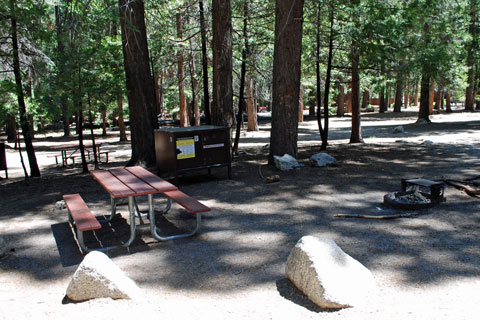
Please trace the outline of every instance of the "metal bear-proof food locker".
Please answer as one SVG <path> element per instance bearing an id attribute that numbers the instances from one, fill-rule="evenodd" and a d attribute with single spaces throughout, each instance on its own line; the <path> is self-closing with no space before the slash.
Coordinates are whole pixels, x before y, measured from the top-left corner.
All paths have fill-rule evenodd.
<path id="1" fill-rule="evenodd" d="M 174 128 L 163 128 L 155 130 L 154 134 L 155 140 L 155 150 L 157 167 L 159 174 L 167 173 L 172 174 L 176 177 L 180 174 L 191 170 L 208 169 L 210 174 L 211 168 L 226 166 L 228 167 L 228 177 L 231 178 L 230 129 L 227 127 L 215 126 L 202 126 L 198 127 Z"/>

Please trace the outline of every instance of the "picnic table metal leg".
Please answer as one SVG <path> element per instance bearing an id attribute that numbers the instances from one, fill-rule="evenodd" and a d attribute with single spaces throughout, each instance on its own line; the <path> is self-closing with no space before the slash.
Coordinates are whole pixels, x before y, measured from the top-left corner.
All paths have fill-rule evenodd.
<path id="1" fill-rule="evenodd" d="M 128 197 L 128 204 L 130 219 L 130 236 L 129 240 L 122 246 L 127 247 L 131 245 L 131 244 L 134 240 L 136 236 L 136 230 L 135 213 L 134 202 L 134 198 L 135 197 L 132 196 Z"/>
<path id="2" fill-rule="evenodd" d="M 193 231 L 187 233 L 169 236 L 163 237 L 158 234 L 158 229 L 156 226 L 155 219 L 155 215 L 153 203 L 153 195 L 149 193 L 148 198 L 149 207 L 150 225 L 150 230 L 153 237 L 160 241 L 165 241 L 182 238 L 193 236 L 200 229 L 201 221 L 201 213 L 197 213 L 196 216 L 196 225 Z"/>

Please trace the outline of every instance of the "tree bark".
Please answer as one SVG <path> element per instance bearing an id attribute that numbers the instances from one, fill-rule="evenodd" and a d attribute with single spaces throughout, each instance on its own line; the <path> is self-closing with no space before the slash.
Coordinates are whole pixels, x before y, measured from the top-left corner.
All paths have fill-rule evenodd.
<path id="1" fill-rule="evenodd" d="M 238 107 L 238 115 L 237 120 L 236 133 L 232 152 L 237 153 L 240 136 L 241 124 L 243 124 L 243 115 L 245 107 L 245 87 L 246 69 L 246 65 L 249 54 L 248 37 L 248 19 L 249 15 L 248 4 L 248 0 L 244 0 L 243 21 L 243 34 L 244 46 L 242 52 L 242 58 L 240 80 L 239 96 Z"/>
<path id="2" fill-rule="evenodd" d="M 18 38 L 16 14 L 16 4 L 15 0 L 10 0 L 10 11 L 11 33 L 13 60 L 13 65 L 16 88 L 17 100 L 19 106 L 21 127 L 30 167 L 30 175 L 33 177 L 40 177 L 40 172 L 37 161 L 33 145 L 32 136 L 32 130 L 31 125 L 28 120 L 23 90 L 18 45 Z"/>
<path id="3" fill-rule="evenodd" d="M 370 104 L 370 94 L 368 90 L 364 90 L 362 96 L 362 101 L 361 108 L 363 109 L 367 108 Z"/>
<path id="4" fill-rule="evenodd" d="M 446 103 L 445 101 L 446 107 L 446 111 L 447 113 L 451 113 L 452 112 L 451 105 L 450 89 L 447 89 L 446 94 Z"/>
<path id="5" fill-rule="evenodd" d="M 469 12 L 470 20 L 469 28 L 469 32 L 472 38 L 471 42 L 468 48 L 467 55 L 467 64 L 468 72 L 467 85 L 465 99 L 465 111 L 474 111 L 474 105 L 473 92 L 475 84 L 475 53 L 477 49 L 477 28 L 476 24 L 477 16 L 477 0 L 470 0 Z"/>
<path id="6" fill-rule="evenodd" d="M 401 74 L 398 74 L 397 79 L 396 85 L 395 94 L 394 112 L 401 112 L 403 93 L 403 78 Z"/>
<path id="7" fill-rule="evenodd" d="M 418 106 L 419 101 L 418 100 L 418 86 L 419 80 L 417 79 L 415 80 L 414 93 L 414 97 L 413 102 L 414 100 L 414 106 Z"/>
<path id="8" fill-rule="evenodd" d="M 158 128 L 158 123 L 155 111 L 154 93 L 153 82 L 150 70 L 149 57 L 144 15 L 144 5 L 142 0 L 119 0 L 120 20 L 122 32 L 122 45 L 126 78 L 126 85 L 128 92 L 128 99 L 130 114 L 130 121 L 132 154 L 128 165 L 141 164 L 148 166 L 155 166 L 154 129 Z"/>
<path id="9" fill-rule="evenodd" d="M 65 70 L 64 56 L 65 52 L 65 46 L 64 39 L 65 35 L 64 30 L 64 24 L 62 21 L 62 17 L 61 12 L 59 6 L 55 6 L 55 17 L 57 36 L 57 53 L 58 79 L 58 86 L 63 89 L 63 86 Z M 60 101 L 62 113 L 63 125 L 64 136 L 70 136 L 70 124 L 69 119 L 68 100 L 65 94 L 64 90 L 61 90 L 62 92 L 60 95 Z"/>
<path id="10" fill-rule="evenodd" d="M 8 113 L 6 115 L 6 127 L 7 141 L 12 142 L 16 140 L 17 136 L 17 126 L 16 119 L 15 115 Z"/>
<path id="11" fill-rule="evenodd" d="M 433 110 L 434 94 L 434 83 L 435 82 L 431 81 L 429 89 L 429 115 L 431 115 L 433 114 Z"/>
<path id="12" fill-rule="evenodd" d="M 304 107 L 304 97 L 303 99 L 304 94 L 304 90 L 302 85 L 300 85 L 299 100 L 298 117 L 298 122 L 303 122 L 304 120 L 304 113 L 303 115 Z"/>
<path id="13" fill-rule="evenodd" d="M 197 96 L 197 82 L 195 77 L 196 73 L 196 68 L 195 59 L 192 42 L 190 38 L 190 74 L 191 78 L 192 96 L 193 118 L 193 122 L 190 123 L 195 126 L 199 126 L 200 124 L 200 115 Z"/>
<path id="14" fill-rule="evenodd" d="M 246 83 L 246 95 L 248 118 L 248 131 L 258 131 L 257 110 L 256 103 L 255 105 L 254 91 L 252 87 L 252 81 L 254 81 L 250 78 L 247 78 Z"/>
<path id="15" fill-rule="evenodd" d="M 304 0 L 276 0 L 275 35 L 273 67 L 273 80 L 272 123 L 270 141 L 269 163 L 273 165 L 273 155 L 282 156 L 286 153 L 296 158 L 297 154 L 298 124 L 298 111 L 301 65 L 302 29 Z"/>
<path id="16" fill-rule="evenodd" d="M 387 109 L 387 107 L 385 99 L 385 88 L 383 85 L 379 94 L 379 113 L 385 113 Z"/>
<path id="17" fill-rule="evenodd" d="M 352 68 L 351 72 L 352 90 L 351 96 L 352 104 L 352 126 L 351 130 L 350 143 L 362 143 L 363 141 L 361 131 L 361 123 L 360 100 L 360 89 L 359 66 L 360 57 L 359 46 L 359 40 L 354 36 L 352 40 L 351 55 L 351 60 Z M 357 29 L 360 23 L 358 16 L 354 16 L 354 24 Z M 359 5 L 359 0 L 351 0 L 354 7 Z"/>
<path id="18" fill-rule="evenodd" d="M 404 101 L 405 108 L 408 108 L 410 105 L 410 84 L 408 80 L 406 80 L 405 83 Z"/>
<path id="19" fill-rule="evenodd" d="M 429 123 L 431 122 L 429 118 L 430 113 L 429 104 L 430 106 L 429 100 L 430 102 L 430 90 L 431 82 L 427 72 L 424 72 L 421 79 L 420 94 L 420 104 L 418 116 L 417 123 Z"/>
<path id="20" fill-rule="evenodd" d="M 211 107 L 211 112 L 212 124 L 232 128 L 234 123 L 233 100 L 232 73 L 232 11 L 231 0 L 213 0 L 212 16 L 213 18 L 212 24 L 213 38 L 213 103 Z"/>
<path id="21" fill-rule="evenodd" d="M 203 84 L 203 94 L 204 92 L 203 101 L 203 108 L 205 116 L 205 120 L 206 124 L 211 125 L 210 99 L 209 95 L 208 66 L 207 45 L 206 34 L 206 30 L 204 14 L 204 9 L 203 0 L 199 0 L 200 22 L 201 43 L 202 57 Z"/>
<path id="22" fill-rule="evenodd" d="M 342 117 L 344 116 L 345 110 L 345 96 L 344 87 L 339 80 L 337 83 L 338 92 L 337 101 L 337 116 Z"/>
<path id="23" fill-rule="evenodd" d="M 177 53 L 177 75 L 179 98 L 179 105 L 180 127 L 189 127 L 190 125 L 187 109 L 186 96 L 185 98 L 184 65 L 184 61 L 183 50 L 180 46 Z M 178 13 L 176 16 L 177 38 L 181 41 L 183 37 L 182 32 L 182 14 Z"/>
<path id="24" fill-rule="evenodd" d="M 329 18 L 330 24 L 329 37 L 329 41 L 327 65 L 327 69 L 325 81 L 325 85 L 324 100 L 323 104 L 324 108 L 324 124 L 322 130 L 321 121 L 321 114 L 320 105 L 321 99 L 320 94 L 317 94 L 318 103 L 318 107 L 317 120 L 319 126 L 322 143 L 320 149 L 322 151 L 327 149 L 328 143 L 329 119 L 329 96 L 331 80 L 332 61 L 333 57 L 334 19 L 334 6 L 331 4 L 329 8 Z M 319 18 L 320 10 L 320 2 L 318 7 L 317 24 L 317 54 L 316 59 L 317 93 L 320 93 L 320 68 L 319 63 L 320 55 L 319 51 L 320 43 L 319 38 L 320 16 Z"/>
<path id="25" fill-rule="evenodd" d="M 123 97 L 121 93 L 121 89 L 119 87 L 119 92 L 117 96 L 117 100 L 118 118 L 118 122 L 120 137 L 120 142 L 124 142 L 127 141 L 127 137 L 125 128 L 124 119 L 123 101 Z"/>

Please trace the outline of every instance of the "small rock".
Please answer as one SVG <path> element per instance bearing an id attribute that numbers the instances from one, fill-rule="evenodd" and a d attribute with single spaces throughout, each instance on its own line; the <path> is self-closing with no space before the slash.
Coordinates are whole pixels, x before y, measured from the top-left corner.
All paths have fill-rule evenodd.
<path id="1" fill-rule="evenodd" d="M 394 128 L 393 128 L 392 132 L 393 134 L 404 133 L 405 131 L 403 126 L 398 126 Z"/>
<path id="2" fill-rule="evenodd" d="M 269 176 L 265 178 L 265 182 L 267 183 L 271 183 L 280 181 L 280 176 L 278 175 L 272 175 L 274 176 Z"/>
<path id="3" fill-rule="evenodd" d="M 396 143 L 408 143 L 408 141 L 403 139 L 398 139 L 400 140 L 395 140 Z"/>
<path id="4" fill-rule="evenodd" d="M 332 239 L 313 236 L 304 236 L 297 243 L 291 252 L 287 260 L 285 273 L 288 279 L 313 302 L 322 308 L 334 308 L 334 309 L 357 306 L 365 303 L 375 288 L 374 278 L 368 269 L 359 262 L 348 255 L 340 248 L 336 244 Z"/>
<path id="5" fill-rule="evenodd" d="M 310 157 L 310 162 L 312 166 L 322 167 L 327 166 L 337 166 L 337 162 L 335 158 L 326 153 L 317 153 L 319 154 L 315 154 Z"/>
<path id="6" fill-rule="evenodd" d="M 76 271 L 67 289 L 66 295 L 70 299 L 76 301 L 83 301 L 98 298 L 127 299 L 137 299 L 140 295 L 140 291 L 137 285 L 129 278 L 103 253 L 96 251 L 92 251 L 86 255 L 84 259 Z"/>
<path id="7" fill-rule="evenodd" d="M 57 201 L 54 206 L 54 212 L 58 210 L 62 210 L 67 208 L 66 204 L 64 200 L 60 200 L 62 201 Z"/>
<path id="8" fill-rule="evenodd" d="M 274 158 L 275 166 L 282 171 L 288 171 L 292 170 L 301 166 L 295 158 L 288 154 L 284 154 L 282 157 L 278 156 L 274 156 Z"/>
<path id="9" fill-rule="evenodd" d="M 434 143 L 434 142 L 430 140 L 426 140 L 421 143 L 424 145 L 433 145 Z"/>

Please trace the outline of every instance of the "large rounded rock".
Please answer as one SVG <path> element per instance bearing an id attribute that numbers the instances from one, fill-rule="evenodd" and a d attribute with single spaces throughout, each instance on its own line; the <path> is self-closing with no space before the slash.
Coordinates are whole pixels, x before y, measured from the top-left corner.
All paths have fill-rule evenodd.
<path id="1" fill-rule="evenodd" d="M 311 156 L 310 158 L 310 162 L 312 166 L 322 167 L 329 166 L 337 166 L 337 162 L 335 158 L 328 154 L 321 152 L 323 153 L 318 153 Z"/>
<path id="2" fill-rule="evenodd" d="M 275 165 L 279 170 L 284 171 L 288 171 L 292 170 L 301 166 L 296 159 L 292 156 L 288 154 L 284 154 L 282 157 L 278 156 L 273 156 Z"/>
<path id="3" fill-rule="evenodd" d="M 340 248 L 336 244 L 332 239 L 312 236 L 306 236 L 300 239 L 289 255 L 286 266 L 286 275 L 289 280 L 314 303 L 323 308 L 336 308 L 334 309 L 357 306 L 365 303 L 368 296 L 375 288 L 374 280 L 370 271 L 359 262 L 348 255 Z"/>
<path id="4" fill-rule="evenodd" d="M 67 289 L 66 295 L 70 299 L 76 301 L 81 301 L 98 298 L 127 299 L 134 299 L 140 297 L 140 291 L 137 285 L 129 278 L 103 253 L 96 251 L 92 251 L 86 255 L 84 259 L 76 271 Z"/>

